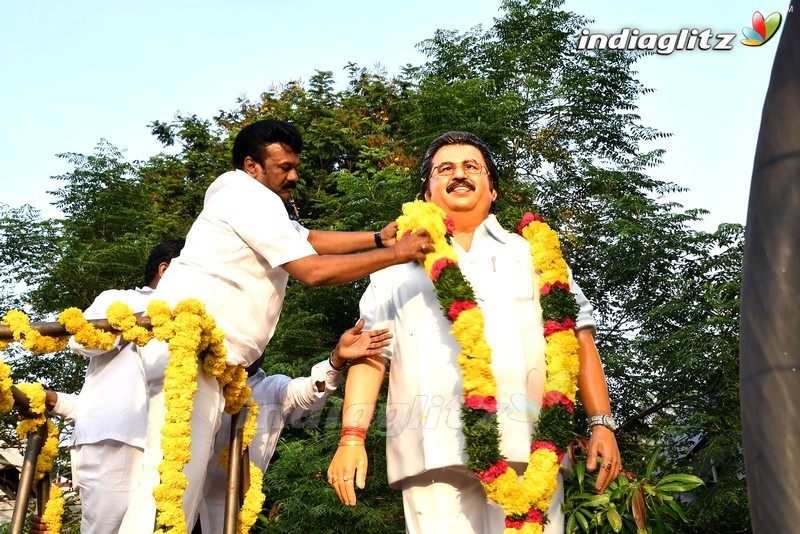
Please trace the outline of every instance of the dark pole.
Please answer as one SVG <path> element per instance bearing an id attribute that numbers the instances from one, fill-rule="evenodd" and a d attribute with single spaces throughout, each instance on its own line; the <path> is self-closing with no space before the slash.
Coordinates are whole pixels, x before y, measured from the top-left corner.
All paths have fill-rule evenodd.
<path id="1" fill-rule="evenodd" d="M 240 469 L 241 473 L 240 478 L 239 495 L 240 503 L 244 503 L 245 498 L 250 486 L 250 471 L 249 448 L 245 448 L 242 452 L 242 459 Z"/>
<path id="2" fill-rule="evenodd" d="M 42 477 L 37 484 L 37 488 L 36 492 L 37 498 L 36 503 L 37 515 L 42 516 L 44 513 L 45 507 L 49 499 L 50 493 L 50 473 L 48 473 Z"/>
<path id="3" fill-rule="evenodd" d="M 800 522 L 800 478 L 796 467 L 800 461 L 797 439 L 800 434 L 800 412 L 797 401 L 800 390 L 800 220 L 800 32 L 798 16 L 790 6 L 777 48 L 763 110 L 753 170 L 746 227 L 741 302 L 740 351 L 740 392 L 744 454 L 753 529 L 756 533 L 791 532 Z M 758 54 L 758 49 L 743 51 Z"/>
<path id="4" fill-rule="evenodd" d="M 243 423 L 246 419 L 248 409 L 246 405 L 237 413 L 232 415 L 231 422 L 228 462 L 228 475 L 227 482 L 223 534 L 235 534 L 237 530 L 238 514 L 240 505 L 239 494 L 242 481 L 241 472 L 243 441 Z"/>
<path id="5" fill-rule="evenodd" d="M 21 473 L 13 511 L 11 525 L 9 530 L 10 534 L 22 534 L 26 517 L 28 501 L 32 492 L 35 469 L 38 457 L 47 435 L 47 424 L 45 423 L 36 430 L 28 435 Z"/>

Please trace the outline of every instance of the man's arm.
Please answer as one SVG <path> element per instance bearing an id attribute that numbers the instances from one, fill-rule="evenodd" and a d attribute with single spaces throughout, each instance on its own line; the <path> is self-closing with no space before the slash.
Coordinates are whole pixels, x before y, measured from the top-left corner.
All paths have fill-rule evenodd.
<path id="1" fill-rule="evenodd" d="M 587 328 L 578 330 L 577 335 L 579 346 L 579 354 L 580 368 L 578 379 L 579 395 L 588 416 L 599 415 L 612 415 L 606 381 L 600 357 L 595 344 L 592 330 Z M 596 487 L 597 493 L 603 493 L 608 486 L 616 479 L 622 469 L 622 464 L 614 431 L 601 425 L 592 426 L 587 461 L 587 469 L 593 471 L 597 469 L 598 455 L 602 458 L 603 463 L 597 477 Z"/>
<path id="2" fill-rule="evenodd" d="M 46 390 L 47 397 L 46 400 L 46 406 L 52 415 L 60 417 L 66 422 L 74 425 L 77 412 L 78 401 L 80 402 L 80 394 L 69 394 L 61 392 L 55 392 L 50 390 Z"/>
<path id="3" fill-rule="evenodd" d="M 313 366 L 310 375 L 293 379 L 287 384 L 283 402 L 283 414 L 287 421 L 295 420 L 321 408 L 324 404 L 329 394 L 337 388 L 341 375 L 341 371 L 337 371 L 332 368 L 326 359 Z M 333 386 L 329 389 L 329 384 Z"/>
<path id="4" fill-rule="evenodd" d="M 348 373 L 342 417 L 342 428 L 355 427 L 361 429 L 366 433 L 373 417 L 376 403 L 386 370 L 383 357 L 366 357 L 355 361 Z M 349 436 L 342 439 L 335 455 L 328 469 L 328 479 L 343 504 L 356 505 L 355 484 L 362 490 L 365 486 L 368 464 L 368 458 L 363 441 Z"/>
<path id="5" fill-rule="evenodd" d="M 60 417 L 68 423 L 74 423 L 79 398 L 79 394 L 71 394 L 45 389 L 45 409 L 50 415 Z M 30 405 L 28 399 L 14 386 L 11 387 L 14 398 L 14 407 L 22 417 L 33 417 L 36 415 L 30 412 Z"/>
<path id="6" fill-rule="evenodd" d="M 350 232 L 328 231 L 310 230 L 308 240 L 317 253 L 322 255 L 333 254 L 346 254 L 378 248 L 378 241 L 375 236 L 375 232 Z M 378 232 L 380 241 L 382 247 L 390 247 L 396 243 L 397 223 L 392 222 Z"/>
<path id="7" fill-rule="evenodd" d="M 420 230 L 399 241 L 392 247 L 355 254 L 325 255 L 310 255 L 286 263 L 281 266 L 294 278 L 306 285 L 313 287 L 319 287 L 344 284 L 366 277 L 374 272 L 393 265 L 421 260 L 433 249 L 432 241 L 426 230 Z"/>
<path id="8" fill-rule="evenodd" d="M 387 329 L 380 329 L 369 331 L 362 330 L 365 323 L 364 319 L 360 319 L 355 326 L 345 331 L 340 338 L 330 357 L 314 365 L 309 376 L 292 380 L 288 385 L 284 399 L 284 416 L 294 418 L 321 408 L 329 395 L 338 388 L 342 374 L 349 361 L 367 356 L 379 356 L 383 347 L 389 346 L 389 340 L 392 336 Z"/>

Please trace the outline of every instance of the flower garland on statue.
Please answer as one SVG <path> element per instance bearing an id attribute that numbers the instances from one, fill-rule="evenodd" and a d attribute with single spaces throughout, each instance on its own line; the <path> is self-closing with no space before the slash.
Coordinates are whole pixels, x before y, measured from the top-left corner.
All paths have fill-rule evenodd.
<path id="1" fill-rule="evenodd" d="M 163 461 L 159 467 L 161 482 L 154 491 L 158 513 L 157 522 L 168 529 L 184 532 L 186 527 L 182 509 L 183 493 L 188 483 L 182 469 L 190 458 L 190 421 L 197 376 L 197 357 L 202 358 L 204 371 L 218 381 L 226 400 L 225 410 L 232 414 L 240 409 L 251 393 L 246 383 L 246 369 L 228 364 L 225 359 L 224 332 L 216 326 L 213 317 L 207 314 L 202 303 L 192 298 L 179 303 L 172 311 L 165 302 L 152 301 L 147 309 L 153 328 L 152 332 L 138 325 L 132 310 L 128 305 L 118 302 L 108 307 L 107 316 L 110 325 L 121 333 L 123 339 L 143 346 L 154 338 L 167 342 L 171 355 L 165 374 L 164 387 L 167 411 L 165 424 L 162 430 Z M 116 343 L 117 334 L 96 328 L 84 318 L 82 312 L 76 308 L 69 308 L 61 313 L 58 319 L 79 343 L 90 349 L 110 350 Z M 27 315 L 17 310 L 10 310 L 1 321 L 12 329 L 15 342 L 24 338 L 22 347 L 35 353 L 55 352 L 66 347 L 67 339 L 48 337 L 31 328 Z M 14 406 L 10 390 L 10 368 L 0 360 L 0 408 Z M 28 431 L 33 424 L 22 421 L 22 431 Z M 47 440 L 40 459 L 50 453 Z M 54 444 L 57 453 L 57 433 Z M 45 402 L 41 400 L 43 415 Z M 55 492 L 56 498 L 60 497 L 60 492 Z"/>
<path id="2" fill-rule="evenodd" d="M 462 375 L 464 401 L 461 412 L 468 468 L 478 476 L 488 497 L 502 506 L 506 514 L 506 534 L 541 534 L 552 496 L 557 488 L 557 477 L 562 458 L 573 436 L 571 432 L 579 366 L 575 321 L 578 309 L 577 303 L 569 287 L 567 266 L 562 256 L 557 235 L 541 218 L 527 213 L 517 229 L 529 241 L 533 265 L 540 274 L 539 293 L 542 308 L 545 340 L 546 377 L 540 417 L 533 435 L 529 462 L 520 483 L 518 474 L 507 463 L 500 451 L 500 437 L 497 418 L 496 384 L 491 367 L 492 353 L 485 337 L 484 318 L 471 285 L 458 266 L 458 259 L 451 244 L 454 222 L 435 204 L 420 201 L 403 204 L 403 216 L 398 218 L 398 234 L 402 236 L 422 228 L 427 229 L 433 241 L 434 251 L 426 256 L 423 266 L 433 282 L 442 311 L 453 324 L 452 332 L 463 351 L 457 356 Z"/>

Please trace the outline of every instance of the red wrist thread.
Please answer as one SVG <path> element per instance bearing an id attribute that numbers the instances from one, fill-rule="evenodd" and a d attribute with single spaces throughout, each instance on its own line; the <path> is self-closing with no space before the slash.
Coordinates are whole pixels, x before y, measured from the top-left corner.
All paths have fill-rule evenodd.
<path id="1" fill-rule="evenodd" d="M 367 435 L 367 430 L 357 427 L 351 426 L 341 428 L 340 438 L 343 438 L 351 436 L 359 438 L 365 440 Z"/>

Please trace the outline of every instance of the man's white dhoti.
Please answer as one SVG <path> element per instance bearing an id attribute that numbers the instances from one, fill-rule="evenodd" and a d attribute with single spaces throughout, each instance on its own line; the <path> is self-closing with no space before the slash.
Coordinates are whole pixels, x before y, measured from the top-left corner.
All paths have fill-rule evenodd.
<path id="1" fill-rule="evenodd" d="M 402 492 L 407 534 L 423 534 L 453 532 L 458 533 L 501 534 L 504 529 L 505 514 L 501 506 L 488 499 L 479 479 L 459 465 L 427 471 L 403 481 Z M 564 491 L 562 477 L 558 476 L 558 488 L 552 499 L 547 515 L 550 521 L 545 527 L 544 534 L 559 534 L 564 532 L 564 517 L 560 510 Z"/>
<path id="2" fill-rule="evenodd" d="M 73 471 L 73 486 L 80 488 L 81 503 L 91 503 L 82 507 L 81 534 L 113 534 L 118 532 L 121 521 L 128 508 L 135 477 L 142 460 L 142 450 L 115 440 L 105 440 L 97 443 L 74 446 L 70 451 Z"/>

